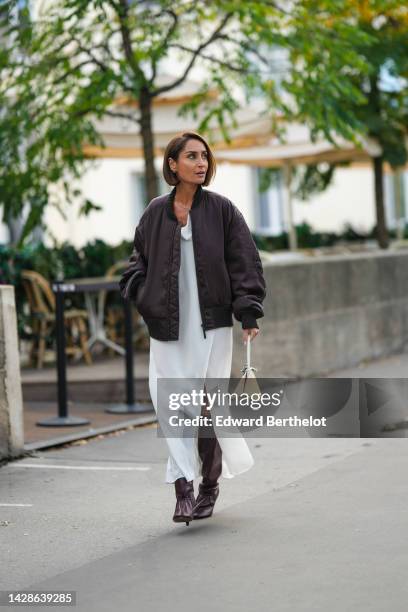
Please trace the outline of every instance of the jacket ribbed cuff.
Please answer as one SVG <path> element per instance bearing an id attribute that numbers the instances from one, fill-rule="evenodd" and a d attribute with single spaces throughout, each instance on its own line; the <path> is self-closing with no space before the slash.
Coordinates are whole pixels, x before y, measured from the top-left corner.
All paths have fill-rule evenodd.
<path id="1" fill-rule="evenodd" d="M 242 329 L 246 329 L 257 328 L 259 329 L 256 318 L 252 313 L 247 312 L 242 314 Z"/>

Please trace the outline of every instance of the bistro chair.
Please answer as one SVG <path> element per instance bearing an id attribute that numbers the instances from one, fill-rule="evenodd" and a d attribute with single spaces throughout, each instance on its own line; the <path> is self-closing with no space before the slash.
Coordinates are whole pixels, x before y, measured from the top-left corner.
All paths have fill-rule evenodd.
<path id="1" fill-rule="evenodd" d="M 105 309 L 106 332 L 109 339 L 117 344 L 124 346 L 125 338 L 124 313 L 122 304 L 107 301 L 107 291 L 103 289 L 100 293 L 101 303 Z M 136 308 L 132 308 L 132 321 L 133 335 L 132 342 L 139 348 L 148 348 L 149 343 L 146 324 Z M 105 276 L 110 278 L 118 275 L 128 267 L 128 260 L 123 260 L 114 264 L 106 271 Z M 108 349 L 110 356 L 114 353 L 113 349 Z"/>
<path id="2" fill-rule="evenodd" d="M 30 356 L 32 365 L 35 361 L 39 370 L 43 365 L 47 340 L 54 336 L 56 319 L 55 310 L 55 297 L 50 285 L 46 278 L 37 272 L 30 270 L 23 270 L 21 274 L 23 286 L 28 300 L 30 311 L 33 339 Z M 75 356 L 80 349 L 83 354 L 85 361 L 89 366 L 92 362 L 92 358 L 87 346 L 88 335 L 86 322 L 88 315 L 86 310 L 72 308 L 64 310 L 64 317 L 67 334 L 66 343 L 66 354 Z M 74 346 L 79 343 L 80 347 Z"/>

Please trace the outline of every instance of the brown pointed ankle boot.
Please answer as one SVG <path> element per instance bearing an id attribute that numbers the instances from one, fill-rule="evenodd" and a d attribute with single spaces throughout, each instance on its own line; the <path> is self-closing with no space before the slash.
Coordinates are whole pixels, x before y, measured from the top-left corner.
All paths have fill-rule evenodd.
<path id="1" fill-rule="evenodd" d="M 173 518 L 173 522 L 185 522 L 187 526 L 188 526 L 193 517 L 192 513 L 195 502 L 193 481 L 188 481 L 183 477 L 175 480 L 175 489 L 177 501 Z"/>
<path id="2" fill-rule="evenodd" d="M 213 511 L 215 503 L 219 495 L 219 483 L 212 484 L 208 484 L 201 483 L 199 486 L 199 493 L 196 500 L 196 503 L 193 509 L 193 520 L 208 518 L 212 516 Z"/>

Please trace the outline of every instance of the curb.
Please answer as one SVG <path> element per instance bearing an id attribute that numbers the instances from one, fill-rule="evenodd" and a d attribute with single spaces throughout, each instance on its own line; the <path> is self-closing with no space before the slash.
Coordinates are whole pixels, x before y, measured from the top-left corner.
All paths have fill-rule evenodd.
<path id="1" fill-rule="evenodd" d="M 30 451 L 48 448 L 58 446 L 83 439 L 88 439 L 99 435 L 113 432 L 132 427 L 136 427 L 156 423 L 157 421 L 157 416 L 155 414 L 151 416 L 139 417 L 115 424 L 97 428 L 91 428 L 75 433 L 53 438 L 47 440 L 24 444 L 24 451 Z"/>

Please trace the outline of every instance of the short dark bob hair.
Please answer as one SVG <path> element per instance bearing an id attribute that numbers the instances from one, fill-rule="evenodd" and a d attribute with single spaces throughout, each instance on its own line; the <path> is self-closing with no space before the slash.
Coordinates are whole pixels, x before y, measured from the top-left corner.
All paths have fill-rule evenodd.
<path id="1" fill-rule="evenodd" d="M 173 138 L 168 144 L 164 153 L 163 166 L 163 175 L 165 180 L 169 185 L 174 186 L 180 182 L 176 174 L 170 169 L 169 162 L 169 157 L 176 161 L 177 161 L 180 153 L 184 148 L 188 140 L 195 139 L 203 143 L 207 151 L 208 167 L 205 179 L 202 184 L 205 186 L 209 185 L 215 174 L 216 170 L 216 162 L 213 154 L 206 140 L 200 135 L 194 132 L 185 132 L 180 135 Z"/>

